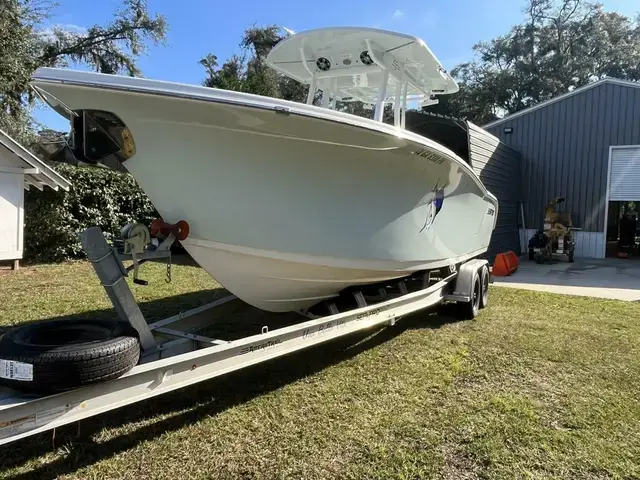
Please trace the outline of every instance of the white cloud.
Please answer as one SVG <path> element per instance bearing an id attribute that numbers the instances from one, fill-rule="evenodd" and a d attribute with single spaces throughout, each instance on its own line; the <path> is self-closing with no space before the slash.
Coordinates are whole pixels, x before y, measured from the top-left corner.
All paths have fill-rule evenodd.
<path id="1" fill-rule="evenodd" d="M 60 27 L 73 33 L 82 34 L 86 34 L 87 32 L 87 28 L 85 27 L 73 24 L 61 24 Z"/>
<path id="2" fill-rule="evenodd" d="M 73 24 L 54 24 L 45 26 L 39 33 L 42 37 L 52 40 L 55 39 L 54 30 L 63 30 L 65 33 L 75 35 L 86 35 L 88 30 L 84 27 Z"/>
<path id="3" fill-rule="evenodd" d="M 400 18 L 404 16 L 404 12 L 402 10 L 398 9 L 393 13 L 393 18 Z"/>

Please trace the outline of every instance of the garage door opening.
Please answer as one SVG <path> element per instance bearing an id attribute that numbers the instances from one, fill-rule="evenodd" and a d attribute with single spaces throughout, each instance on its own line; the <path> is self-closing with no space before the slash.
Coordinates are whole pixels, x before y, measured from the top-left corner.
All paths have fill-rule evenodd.
<path id="1" fill-rule="evenodd" d="M 609 201 L 607 237 L 607 257 L 623 257 L 632 258 L 640 260 L 640 222 L 638 209 L 640 202 L 630 201 Z"/>
<path id="2" fill-rule="evenodd" d="M 606 237 L 606 256 L 640 260 L 640 146 L 626 146 L 622 147 L 611 147 L 610 156 L 609 189 Z"/>

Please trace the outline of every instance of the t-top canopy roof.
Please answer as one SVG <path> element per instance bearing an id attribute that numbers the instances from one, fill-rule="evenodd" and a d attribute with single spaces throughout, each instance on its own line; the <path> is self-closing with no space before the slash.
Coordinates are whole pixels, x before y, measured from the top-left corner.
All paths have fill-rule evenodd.
<path id="1" fill-rule="evenodd" d="M 273 47 L 265 62 L 277 71 L 302 83 L 309 84 L 343 101 L 360 101 L 373 104 L 380 100 L 379 95 L 381 87 L 391 95 L 385 95 L 383 101 L 396 101 L 396 97 L 410 101 L 428 102 L 435 95 L 456 93 L 458 86 L 427 46 L 420 38 L 384 30 L 360 27 L 331 27 L 296 33 Z"/>

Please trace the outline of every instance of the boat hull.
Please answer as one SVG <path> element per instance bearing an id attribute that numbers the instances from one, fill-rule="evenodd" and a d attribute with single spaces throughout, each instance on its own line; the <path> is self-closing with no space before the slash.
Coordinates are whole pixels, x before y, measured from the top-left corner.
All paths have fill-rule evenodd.
<path id="1" fill-rule="evenodd" d="M 271 108 L 243 103 L 241 96 L 200 99 L 47 82 L 38 85 L 73 110 L 105 110 L 114 113 L 127 125 L 135 142 L 136 153 L 124 163 L 166 222 L 188 221 L 191 235 L 182 243 L 191 256 L 212 276 L 243 301 L 268 311 L 288 311 L 306 308 L 320 300 L 337 295 L 345 287 L 401 277 L 420 270 L 449 265 L 480 254 L 487 249 L 495 223 L 497 203 L 468 166 L 447 149 L 425 138 L 394 130 L 375 122 L 350 124 L 342 115 L 320 118 L 310 106 L 283 110 L 275 100 Z"/>
<path id="2" fill-rule="evenodd" d="M 389 264 L 373 261 L 359 261 L 291 254 L 236 246 L 198 239 L 189 238 L 183 244 L 193 258 L 219 282 L 246 302 L 263 310 L 277 312 L 304 310 L 321 301 L 333 298 L 343 289 L 357 285 L 375 284 L 409 275 L 417 269 L 407 266 L 404 270 L 400 264 Z M 436 263 L 431 268 L 464 261 L 483 253 L 485 248 Z"/>

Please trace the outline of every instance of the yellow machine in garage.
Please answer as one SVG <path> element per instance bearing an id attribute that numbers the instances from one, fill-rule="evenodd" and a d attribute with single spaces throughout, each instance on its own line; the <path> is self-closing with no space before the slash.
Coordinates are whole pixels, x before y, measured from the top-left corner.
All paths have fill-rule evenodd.
<path id="1" fill-rule="evenodd" d="M 570 212 L 555 212 L 555 206 L 565 201 L 565 197 L 556 197 L 547 204 L 545 212 L 544 226 L 543 230 L 539 230 L 529 241 L 529 259 L 541 263 L 552 260 L 555 255 L 562 255 L 567 256 L 569 262 L 574 262 L 575 242 L 575 236 L 573 232 L 581 229 L 573 226 Z"/>

